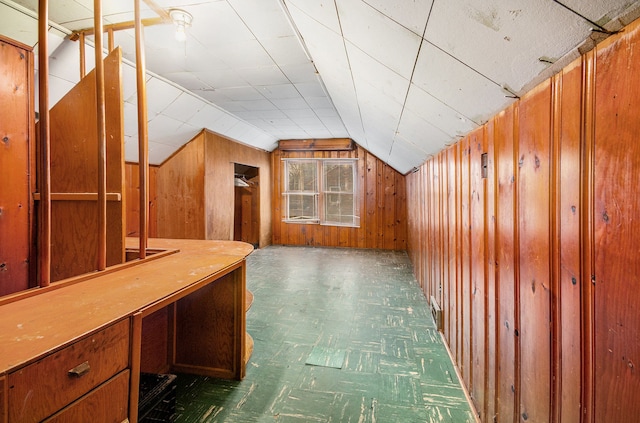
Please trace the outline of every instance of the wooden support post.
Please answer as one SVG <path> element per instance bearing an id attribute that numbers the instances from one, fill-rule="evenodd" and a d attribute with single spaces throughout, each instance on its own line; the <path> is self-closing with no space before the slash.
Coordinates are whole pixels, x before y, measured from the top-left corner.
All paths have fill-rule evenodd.
<path id="1" fill-rule="evenodd" d="M 139 174 L 140 194 L 139 253 L 139 259 L 144 259 L 146 256 L 148 233 L 148 205 L 149 201 L 148 186 L 148 144 L 147 121 L 147 109 L 146 82 L 145 78 L 146 68 L 144 49 L 143 29 L 140 10 L 140 0 L 135 0 L 135 31 L 136 53 L 137 92 L 138 114 Z"/>
<path id="2" fill-rule="evenodd" d="M 108 51 L 111 52 L 114 50 L 114 32 L 112 27 L 111 27 L 107 29 L 108 39 Z"/>
<path id="3" fill-rule="evenodd" d="M 42 198 L 39 209 L 40 226 L 39 231 L 39 286 L 44 287 L 49 286 L 50 282 L 51 254 L 51 224 L 50 173 L 50 134 L 49 111 L 48 78 L 49 73 L 48 52 L 48 0 L 39 0 L 39 20 L 38 25 L 39 47 L 39 108 L 40 140 L 39 163 L 38 188 Z"/>
<path id="4" fill-rule="evenodd" d="M 80 59 L 80 77 L 81 79 L 85 77 L 86 73 L 85 46 L 86 48 L 85 41 L 85 34 L 80 32 L 79 37 Z"/>
<path id="5" fill-rule="evenodd" d="M 98 240 L 98 251 L 97 266 L 98 270 L 104 270 L 106 267 L 106 210 L 107 208 L 106 195 L 106 114 L 104 80 L 104 65 L 102 57 L 103 51 L 103 36 L 102 5 L 101 0 L 94 0 L 94 26 L 96 30 L 95 37 L 95 63 L 96 85 L 97 121 L 98 147 Z"/>

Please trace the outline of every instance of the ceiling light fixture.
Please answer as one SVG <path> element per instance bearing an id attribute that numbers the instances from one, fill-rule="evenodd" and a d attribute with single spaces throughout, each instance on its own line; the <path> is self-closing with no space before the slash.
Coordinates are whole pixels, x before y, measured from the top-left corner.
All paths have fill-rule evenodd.
<path id="1" fill-rule="evenodd" d="M 186 41 L 186 28 L 190 26 L 193 19 L 192 15 L 184 10 L 178 9 L 171 9 L 169 12 L 172 21 L 176 27 L 175 32 L 175 36 L 178 41 Z"/>

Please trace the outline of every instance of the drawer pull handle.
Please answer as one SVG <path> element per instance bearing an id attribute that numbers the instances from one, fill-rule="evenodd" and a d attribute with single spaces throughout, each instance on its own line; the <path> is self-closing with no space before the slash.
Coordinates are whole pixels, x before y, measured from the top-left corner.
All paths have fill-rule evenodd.
<path id="1" fill-rule="evenodd" d="M 68 373 L 69 377 L 72 377 L 79 378 L 86 374 L 90 371 L 90 367 L 88 361 L 82 363 L 75 367 L 69 370 Z"/>

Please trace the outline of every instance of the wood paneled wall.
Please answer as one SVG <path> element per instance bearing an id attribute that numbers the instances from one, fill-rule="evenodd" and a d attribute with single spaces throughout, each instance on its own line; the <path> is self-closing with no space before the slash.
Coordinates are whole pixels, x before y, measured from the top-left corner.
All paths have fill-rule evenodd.
<path id="1" fill-rule="evenodd" d="M 407 226 L 406 222 L 407 210 L 405 177 L 361 147 L 357 145 L 353 151 L 321 151 L 307 152 L 275 150 L 272 154 L 273 226 L 273 245 L 304 245 L 334 247 L 372 248 L 395 250 L 406 250 Z M 282 222 L 282 201 L 283 167 L 282 158 L 357 158 L 360 198 L 360 228 L 329 226 L 314 224 L 295 224 Z"/>
<path id="2" fill-rule="evenodd" d="M 234 164 L 237 163 L 259 168 L 259 178 L 254 182 L 258 185 L 259 194 L 260 248 L 271 244 L 271 186 L 268 182 L 271 171 L 271 163 L 269 153 L 233 141 L 211 132 L 204 130 L 179 151 L 167 160 L 157 170 L 157 236 L 164 238 L 180 238 L 233 240 L 235 209 Z"/>
<path id="3" fill-rule="evenodd" d="M 444 311 L 444 335 L 478 412 L 483 422 L 637 422 L 640 414 L 640 311 L 640 237 L 636 228 L 640 217 L 640 118 L 640 83 L 640 23 L 634 23 L 574 62 L 459 142 L 443 151 L 407 177 L 409 252 L 419 282 L 427 297 L 435 297 Z M 488 154 L 488 176 L 481 177 L 482 153 Z"/>

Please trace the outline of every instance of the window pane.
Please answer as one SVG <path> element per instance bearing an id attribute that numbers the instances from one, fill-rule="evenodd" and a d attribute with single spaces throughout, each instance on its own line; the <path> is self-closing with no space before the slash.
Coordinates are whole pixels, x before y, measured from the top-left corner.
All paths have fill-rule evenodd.
<path id="1" fill-rule="evenodd" d="M 354 206 L 353 201 L 354 197 L 353 194 L 335 193 L 327 193 L 325 196 L 325 214 L 324 219 L 325 223 L 354 224 Z"/>
<path id="2" fill-rule="evenodd" d="M 288 183 L 287 191 L 306 191 L 317 192 L 317 185 L 316 181 L 317 177 L 317 166 L 316 162 L 292 161 L 287 161 Z"/>
<path id="3" fill-rule="evenodd" d="M 331 192 L 353 192 L 353 163 L 325 163 L 324 168 L 324 190 Z"/>
<path id="4" fill-rule="evenodd" d="M 292 194 L 288 194 L 288 219 L 293 220 L 317 220 L 316 195 Z"/>

